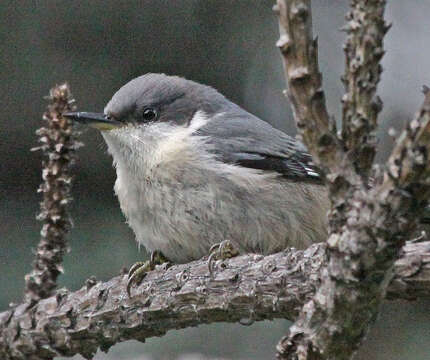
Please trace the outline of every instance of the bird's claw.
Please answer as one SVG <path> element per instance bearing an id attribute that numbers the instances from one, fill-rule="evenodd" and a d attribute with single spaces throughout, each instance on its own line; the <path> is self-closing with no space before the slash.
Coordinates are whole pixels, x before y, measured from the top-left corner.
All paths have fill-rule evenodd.
<path id="1" fill-rule="evenodd" d="M 154 269 L 152 265 L 150 260 L 143 262 L 136 262 L 130 269 L 128 275 L 127 288 L 127 293 L 130 298 L 131 296 L 131 287 L 134 285 L 139 285 L 142 281 L 148 272 Z"/>
<path id="2" fill-rule="evenodd" d="M 160 265 L 169 262 L 160 251 L 155 251 L 151 253 L 150 260 L 143 262 L 137 262 L 133 264 L 128 273 L 128 278 L 126 290 L 129 297 L 131 297 L 131 287 L 134 285 L 139 285 L 142 281 L 148 272 L 155 269 L 156 265 Z"/>
<path id="3" fill-rule="evenodd" d="M 225 260 L 239 255 L 238 249 L 233 246 L 232 242 L 228 240 L 221 241 L 223 242 L 215 244 L 210 248 L 209 252 L 208 265 L 210 276 L 213 277 L 213 273 L 216 260 Z"/>

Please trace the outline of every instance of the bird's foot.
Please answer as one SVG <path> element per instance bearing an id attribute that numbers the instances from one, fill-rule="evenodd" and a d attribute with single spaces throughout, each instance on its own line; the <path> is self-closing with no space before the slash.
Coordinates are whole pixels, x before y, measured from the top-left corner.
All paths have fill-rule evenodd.
<path id="1" fill-rule="evenodd" d="M 137 262 L 133 264 L 128 273 L 127 289 L 127 293 L 130 298 L 131 294 L 131 288 L 133 285 L 138 286 L 142 281 L 148 272 L 155 269 L 156 265 L 160 265 L 165 263 L 169 263 L 169 260 L 159 251 L 157 250 L 152 252 L 150 260 L 143 262 Z"/>
<path id="2" fill-rule="evenodd" d="M 232 242 L 228 240 L 225 240 L 220 243 L 215 244 L 211 247 L 209 251 L 208 266 L 211 277 L 213 277 L 213 273 L 216 260 L 225 260 L 239 255 L 238 249 L 233 246 Z"/>

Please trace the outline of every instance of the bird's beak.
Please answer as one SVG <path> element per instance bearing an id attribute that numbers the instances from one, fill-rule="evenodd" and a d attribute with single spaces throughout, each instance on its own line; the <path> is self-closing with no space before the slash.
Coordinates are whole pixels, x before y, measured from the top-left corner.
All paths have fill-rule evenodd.
<path id="1" fill-rule="evenodd" d="M 68 118 L 72 120 L 92 127 L 102 131 L 111 130 L 120 127 L 124 125 L 123 123 L 113 119 L 102 113 L 82 112 L 68 112 L 63 114 L 63 116 Z"/>

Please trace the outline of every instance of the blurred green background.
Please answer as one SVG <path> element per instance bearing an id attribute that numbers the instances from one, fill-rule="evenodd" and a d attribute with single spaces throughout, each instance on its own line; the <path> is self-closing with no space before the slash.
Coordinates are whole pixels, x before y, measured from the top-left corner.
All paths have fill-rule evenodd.
<path id="1" fill-rule="evenodd" d="M 40 154 L 28 150 L 37 144 L 34 132 L 41 124 L 41 117 L 46 105 L 43 98 L 54 85 L 68 80 L 80 110 L 101 111 L 114 92 L 130 79 L 147 72 L 162 72 L 179 75 L 214 86 L 233 101 L 277 127 L 291 134 L 295 133 L 289 106 L 280 91 L 285 87 L 279 53 L 274 45 L 277 39 L 277 23 L 271 9 L 274 0 L 235 0 L 117 1 L 113 0 L 71 1 L 13 1 L 1 0 L 0 5 L 0 97 L 1 101 L 0 124 L 0 309 L 6 309 L 10 302 L 20 302 L 24 275 L 31 270 L 32 250 L 37 246 L 40 226 L 35 219 L 40 198 L 36 191 L 40 181 Z M 121 268 L 148 256 L 143 248 L 139 253 L 131 231 L 126 225 L 112 190 L 115 174 L 100 135 L 94 131 L 85 131 L 81 137 L 86 146 L 79 151 L 79 161 L 75 168 L 74 201 L 71 209 L 75 225 L 69 237 L 71 249 L 64 262 L 65 274 L 59 278 L 60 285 L 72 289 L 78 289 L 91 274 L 104 281 L 119 273 Z M 421 101 L 420 85 L 430 83 L 429 64 L 430 0 L 395 0 L 388 3 L 387 18 L 395 24 L 387 36 L 383 78 L 379 92 L 385 104 L 381 119 L 379 160 L 384 159 L 393 141 L 386 134 L 389 127 L 399 128 L 413 116 Z M 173 359 L 185 354 L 195 353 L 237 359 L 272 359 L 277 340 L 288 330 L 289 322 L 279 321 L 254 324 L 250 327 L 227 324 L 220 324 L 170 332 L 163 338 L 148 339 L 147 343 L 127 342 L 113 347 L 108 354 L 98 353 L 94 359 Z M 430 301 L 386 303 L 378 321 L 358 355 L 357 360 L 430 359 Z M 330 112 L 340 118 L 340 98 L 343 92 L 339 78 L 343 70 L 343 35 L 340 31 L 348 3 L 343 0 L 314 0 L 314 32 L 319 36 L 321 68 Z"/>

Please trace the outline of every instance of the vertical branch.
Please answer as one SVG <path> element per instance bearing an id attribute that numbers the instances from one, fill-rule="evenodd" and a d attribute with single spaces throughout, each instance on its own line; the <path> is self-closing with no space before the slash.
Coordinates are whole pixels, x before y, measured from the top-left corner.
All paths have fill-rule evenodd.
<path id="1" fill-rule="evenodd" d="M 64 255 L 67 250 L 67 243 L 65 237 L 71 225 L 71 220 L 67 210 L 70 199 L 71 178 L 70 169 L 75 157 L 75 151 L 80 145 L 75 139 L 75 134 L 70 121 L 61 115 L 65 112 L 74 110 L 73 99 L 67 84 L 54 87 L 50 90 L 48 110 L 44 113 L 43 118 L 46 122 L 46 126 L 41 128 L 37 132 L 41 146 L 35 149 L 41 149 L 44 156 L 42 174 L 43 181 L 39 189 L 43 194 L 43 199 L 40 205 L 41 210 L 37 218 L 43 222 L 40 241 L 37 250 L 32 272 L 25 276 L 25 294 L 26 300 L 32 303 L 51 295 L 56 286 L 56 279 L 62 271 L 61 263 Z"/>
<path id="2" fill-rule="evenodd" d="M 427 206 L 430 195 L 430 89 L 424 85 L 423 92 L 425 97 L 422 105 L 415 117 L 406 127 L 397 140 L 394 148 L 388 160 L 382 184 L 373 190 L 374 195 L 378 198 L 381 205 L 391 213 L 401 207 L 407 207 L 406 213 L 398 211 L 394 220 L 395 220 L 399 229 L 404 231 L 410 228 L 416 227 L 422 217 L 423 209 Z M 397 247 L 403 244 L 404 239 L 398 239 L 394 238 L 393 242 L 397 241 Z M 380 217 L 380 221 L 388 222 L 390 220 Z"/>
<path id="3" fill-rule="evenodd" d="M 323 169 L 340 165 L 342 156 L 336 135 L 335 124 L 329 117 L 326 106 L 324 93 L 322 89 L 322 76 L 319 70 L 317 48 L 317 39 L 312 38 L 311 0 L 289 0 L 287 5 L 286 0 L 278 0 L 273 10 L 278 14 L 280 35 L 277 45 L 282 53 L 282 58 L 289 89 L 287 93 L 293 108 L 296 124 L 303 141 L 319 166 Z"/>
<path id="4" fill-rule="evenodd" d="M 348 22 L 345 28 L 347 35 L 346 43 L 344 47 L 345 57 L 345 74 L 342 78 L 346 91 L 342 99 L 343 105 L 343 122 L 342 135 L 346 147 L 349 151 L 357 173 L 364 177 L 368 176 L 376 151 L 376 141 L 373 133 L 377 125 L 377 117 L 382 108 L 382 102 L 376 94 L 377 87 L 382 71 L 380 61 L 384 54 L 383 45 L 383 39 L 389 28 L 385 23 L 383 16 L 386 0 L 370 0 L 366 1 L 351 0 L 351 10 L 346 17 Z"/>
<path id="5" fill-rule="evenodd" d="M 430 140 L 430 90 L 427 86 L 423 86 L 423 93 L 425 97 L 423 105 L 412 122 L 407 125 L 406 130 L 399 137 L 389 159 L 384 183 L 382 189 L 394 186 L 402 187 L 407 191 L 406 187 L 412 182 L 417 182 L 423 171 L 427 172 L 424 176 L 430 179 L 430 170 L 427 165 L 430 161 L 430 153 L 424 150 L 429 148 Z M 419 201 L 420 196 L 419 192 L 416 197 Z M 411 178 L 412 175 L 416 178 Z"/>
<path id="6" fill-rule="evenodd" d="M 310 0 L 277 0 L 273 10 L 278 14 L 280 37 L 277 44 L 281 52 L 288 88 L 288 96 L 294 111 L 294 118 L 298 131 L 314 160 L 326 175 L 326 183 L 330 190 L 329 194 L 332 205 L 329 221 L 331 229 L 337 231 L 346 223 L 345 202 L 350 188 L 360 182 L 344 151 L 344 146 L 336 134 L 335 120 L 330 119 L 326 108 L 325 97 L 322 88 L 322 76 L 319 70 L 318 61 L 317 40 L 312 38 L 312 16 Z"/>

